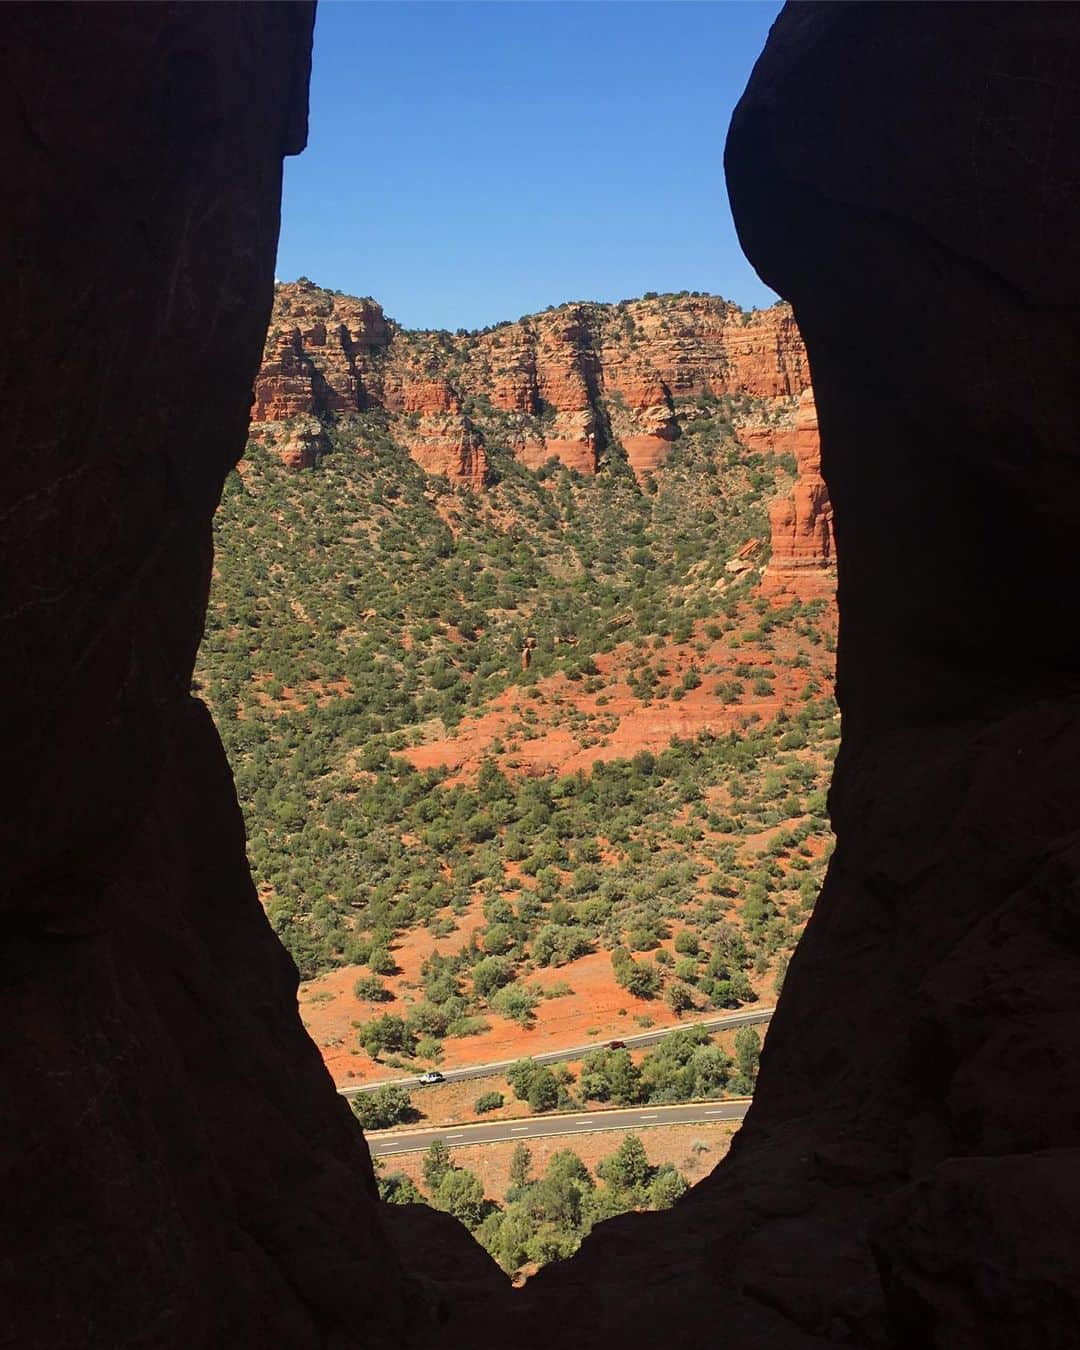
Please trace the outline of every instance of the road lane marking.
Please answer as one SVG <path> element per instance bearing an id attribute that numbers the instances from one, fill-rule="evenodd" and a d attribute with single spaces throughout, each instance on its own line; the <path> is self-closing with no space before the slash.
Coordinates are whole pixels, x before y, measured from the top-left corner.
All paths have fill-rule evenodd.
<path id="1" fill-rule="evenodd" d="M 747 1023 L 761 1024 L 770 1021 L 775 1012 L 775 1007 L 767 1007 L 681 1024 L 686 1029 L 698 1027 L 714 1031 Z M 446 1081 L 491 1076 L 517 1061 L 503 1060 L 445 1070 Z M 417 1086 L 416 1077 L 375 1081 L 377 1082 L 346 1086 L 336 1089 L 344 1096 L 351 1096 L 364 1092 L 370 1092 L 387 1085 L 402 1086 Z M 597 1042 L 589 1044 L 544 1052 L 534 1057 L 537 1063 L 574 1059 L 597 1047 Z M 626 1039 L 627 1044 L 644 1044 L 653 1042 L 680 1028 L 680 1023 L 651 1032 L 630 1034 Z"/>
<path id="2" fill-rule="evenodd" d="M 527 1132 L 529 1128 L 528 1126 L 522 1126 L 520 1127 L 511 1127 L 511 1133 L 518 1133 Z"/>
<path id="3" fill-rule="evenodd" d="M 461 1132 L 447 1135 L 447 1139 L 458 1139 L 464 1137 L 462 1133 Z"/>
<path id="4" fill-rule="evenodd" d="M 587 1123 L 596 1118 L 594 1117 L 583 1117 L 581 1118 L 576 1118 L 573 1123 L 578 1124 Z"/>
<path id="5" fill-rule="evenodd" d="M 639 1117 L 639 1119 L 646 1120 L 652 1120 L 658 1118 L 656 1114 L 644 1114 Z"/>

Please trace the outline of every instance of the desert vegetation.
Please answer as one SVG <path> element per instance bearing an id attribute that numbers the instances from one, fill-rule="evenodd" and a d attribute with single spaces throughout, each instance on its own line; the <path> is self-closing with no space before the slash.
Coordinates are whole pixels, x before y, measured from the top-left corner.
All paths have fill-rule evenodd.
<path id="1" fill-rule="evenodd" d="M 454 1216 L 468 1228 L 505 1271 L 512 1274 L 527 1266 L 538 1267 L 572 1255 L 596 1223 L 630 1211 L 669 1209 L 689 1188 L 687 1177 L 670 1162 L 652 1166 L 640 1136 L 626 1134 L 612 1152 L 590 1169 L 572 1149 L 560 1149 L 549 1158 L 541 1175 L 534 1170 L 532 1151 L 523 1143 L 516 1144 L 509 1164 L 509 1186 L 499 1198 L 486 1196 L 484 1183 L 476 1173 L 458 1164 L 444 1142 L 437 1140 L 422 1158 L 420 1186 L 402 1171 L 379 1170 L 379 1191 L 387 1203 L 427 1203 Z"/>
<path id="2" fill-rule="evenodd" d="M 395 441 L 380 410 L 339 419 L 330 430 L 334 450 L 298 473 L 257 443 L 228 483 L 217 519 L 215 580 L 195 688 L 210 703 L 230 757 L 247 822 L 251 865 L 268 915 L 307 981 L 342 966 L 354 969 L 355 1048 L 383 1066 L 437 1063 L 446 1040 L 481 1035 L 494 1024 L 530 1029 L 561 999 L 573 1000 L 576 964 L 602 954 L 618 987 L 677 1016 L 738 1006 L 776 988 L 816 894 L 830 847 L 824 792 L 839 730 L 829 680 L 834 616 L 826 603 L 757 597 L 755 568 L 727 566 L 740 554 L 767 555 L 766 498 L 791 482 L 792 463 L 746 449 L 734 435 L 747 398 L 695 399 L 661 474 L 640 488 L 613 439 L 594 479 L 552 463 L 533 473 L 513 458 L 511 418 L 476 399 L 470 413 L 483 427 L 494 483 L 480 496 L 424 474 Z M 418 929 L 439 941 L 418 970 L 402 970 Z M 652 746 L 635 749 L 627 726 L 671 728 Z"/>

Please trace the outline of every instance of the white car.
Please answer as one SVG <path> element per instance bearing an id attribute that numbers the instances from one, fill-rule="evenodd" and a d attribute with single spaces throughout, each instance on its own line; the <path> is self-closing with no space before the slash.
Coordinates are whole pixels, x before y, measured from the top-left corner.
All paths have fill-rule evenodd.
<path id="1" fill-rule="evenodd" d="M 444 1075 L 437 1071 L 428 1071 L 418 1076 L 418 1082 L 423 1085 L 430 1085 L 445 1082 Z"/>

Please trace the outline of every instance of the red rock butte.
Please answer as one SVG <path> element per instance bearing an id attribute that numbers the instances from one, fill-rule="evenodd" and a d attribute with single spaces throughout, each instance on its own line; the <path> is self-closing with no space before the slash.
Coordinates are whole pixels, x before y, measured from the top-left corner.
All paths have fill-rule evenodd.
<path id="1" fill-rule="evenodd" d="M 793 594 L 804 600 L 831 595 L 835 585 L 835 548 L 832 525 L 833 511 L 820 465 L 820 445 L 816 407 L 812 388 L 802 392 L 792 428 L 748 428 L 740 434 L 750 446 L 762 445 L 775 452 L 790 452 L 796 460 L 796 481 L 791 495 L 777 497 L 770 505 L 771 556 L 765 568 L 762 589 L 767 594 Z"/>

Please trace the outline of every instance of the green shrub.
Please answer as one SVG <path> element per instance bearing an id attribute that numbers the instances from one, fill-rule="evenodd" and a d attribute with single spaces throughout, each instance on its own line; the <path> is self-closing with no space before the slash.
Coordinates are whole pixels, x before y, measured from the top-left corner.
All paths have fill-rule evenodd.
<path id="1" fill-rule="evenodd" d="M 419 1113 L 415 1110 L 408 1092 L 400 1086 L 389 1084 L 367 1092 L 359 1093 L 350 1100 L 351 1109 L 365 1130 L 380 1130 L 419 1119 Z"/>

